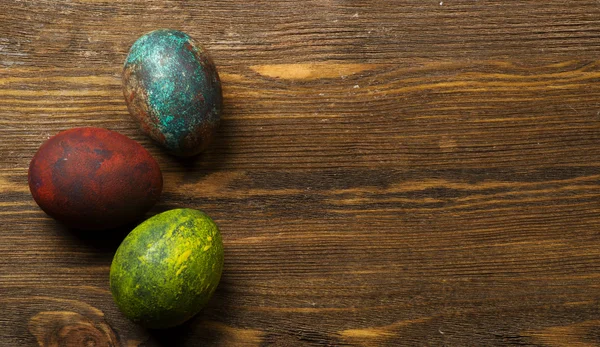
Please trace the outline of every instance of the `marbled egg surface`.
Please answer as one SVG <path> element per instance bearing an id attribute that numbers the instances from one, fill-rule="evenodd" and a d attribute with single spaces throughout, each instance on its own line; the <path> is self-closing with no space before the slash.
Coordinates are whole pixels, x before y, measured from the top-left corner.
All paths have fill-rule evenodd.
<path id="1" fill-rule="evenodd" d="M 133 44 L 125 61 L 123 73 L 123 90 L 129 111 L 134 118 L 139 121 L 142 130 L 174 155 L 189 156 L 198 154 L 206 148 L 213 138 L 219 123 L 222 107 L 222 96 L 221 83 L 215 65 L 201 46 L 197 44 L 185 33 L 176 30 L 160 29 L 148 33 L 142 36 Z"/>
<path id="2" fill-rule="evenodd" d="M 71 227 L 83 229 L 105 229 L 115 227 L 132 222 L 141 217 L 158 201 L 163 187 L 162 174 L 158 164 L 146 149 L 136 142 L 121 134 L 106 129 L 89 127 L 66 130 L 52 137 L 41 146 L 30 163 L 28 178 L 30 190 L 36 203 L 49 215 Z"/>
<path id="3" fill-rule="evenodd" d="M 199 312 L 211 298 L 219 283 L 224 263 L 224 250 L 220 232 L 214 221 L 202 211 L 185 208 L 170 210 L 156 215 L 137 226 L 123 241 L 114 256 L 110 271 L 110 287 L 117 306 L 128 318 L 149 328 L 169 328 L 183 323 Z"/>

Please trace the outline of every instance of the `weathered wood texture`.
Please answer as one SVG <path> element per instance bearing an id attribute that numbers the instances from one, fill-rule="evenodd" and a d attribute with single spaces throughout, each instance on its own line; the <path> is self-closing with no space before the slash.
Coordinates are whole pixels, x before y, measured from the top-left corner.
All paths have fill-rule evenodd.
<path id="1" fill-rule="evenodd" d="M 594 346 L 600 344 L 600 7 L 599 1 L 342 1 L 234 0 L 174 2 L 168 1 L 5 1 L 0 1 L 0 223 L 0 346 L 46 345 L 181 346 L 216 345 L 500 346 L 512 344 L 536 346 Z M 185 327 L 149 333 L 127 321 L 116 309 L 107 286 L 111 257 L 126 230 L 96 235 L 70 232 L 46 216 L 33 202 L 25 178 L 30 159 L 43 141 L 64 128 L 94 125 L 116 130 L 142 143 L 158 159 L 165 176 L 164 197 L 151 213 L 182 206 L 204 209 L 220 224 L 227 250 L 223 281 L 208 308 Z M 216 144 L 196 160 L 183 162 L 164 153 L 143 136 L 129 116 L 120 90 L 120 70 L 129 47 L 141 33 L 161 27 L 181 28 L 207 46 L 222 74 L 226 110 Z"/>

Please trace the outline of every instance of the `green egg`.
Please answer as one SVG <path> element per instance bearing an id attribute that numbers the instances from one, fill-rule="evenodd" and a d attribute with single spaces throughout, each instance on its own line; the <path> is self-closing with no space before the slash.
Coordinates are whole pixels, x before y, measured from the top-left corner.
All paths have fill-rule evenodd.
<path id="1" fill-rule="evenodd" d="M 124 240 L 115 254 L 110 271 L 110 288 L 117 306 L 129 319 L 146 327 L 159 329 L 172 327 L 183 323 L 199 312 L 211 298 L 219 283 L 223 267 L 223 245 L 219 229 L 212 219 L 202 211 L 190 209 L 174 209 L 157 215 L 147 220 L 134 229 Z"/>

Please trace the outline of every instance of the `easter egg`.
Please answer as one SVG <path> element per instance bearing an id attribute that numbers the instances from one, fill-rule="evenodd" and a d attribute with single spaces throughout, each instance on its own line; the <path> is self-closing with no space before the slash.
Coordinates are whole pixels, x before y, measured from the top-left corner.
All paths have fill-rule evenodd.
<path id="1" fill-rule="evenodd" d="M 211 298 L 220 280 L 224 260 L 222 239 L 218 227 L 208 215 L 201 211 L 192 209 L 174 209 L 159 214 L 138 225 L 123 241 L 114 256 L 110 270 L 110 288 L 117 306 L 131 320 L 149 328 L 169 328 L 183 323 L 199 312 Z"/>
<path id="2" fill-rule="evenodd" d="M 35 201 L 46 213 L 70 227 L 82 229 L 109 229 L 132 222 L 143 216 L 158 200 L 162 190 L 162 175 L 158 164 L 146 149 L 136 142 L 119 133 L 100 128 L 85 127 L 67 130 L 59 133 L 42 144 L 30 163 L 28 175 L 29 187 Z"/>
<path id="3" fill-rule="evenodd" d="M 181 156 L 190 156 L 198 154 L 205 149 L 214 137 L 219 123 L 222 110 L 222 96 L 221 83 L 215 66 L 205 50 L 185 33 L 176 30 L 160 29 L 148 33 L 142 36 L 133 44 L 125 61 L 123 73 L 123 91 L 130 114 L 138 121 L 142 130 L 153 139 L 173 154 Z"/>

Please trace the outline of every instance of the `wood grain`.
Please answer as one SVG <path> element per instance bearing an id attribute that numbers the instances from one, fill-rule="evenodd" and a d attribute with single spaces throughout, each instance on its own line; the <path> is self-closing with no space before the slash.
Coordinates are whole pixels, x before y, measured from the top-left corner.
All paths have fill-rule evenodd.
<path id="1" fill-rule="evenodd" d="M 0 346 L 59 345 L 134 346 L 323 346 L 591 346 L 600 345 L 600 41 L 600 8 L 597 1 L 381 1 L 285 0 L 180 2 L 176 1 L 4 1 L 0 2 L 0 222 Z M 146 331 L 124 318 L 113 303 L 107 283 L 111 257 L 128 228 L 100 234 L 73 233 L 46 216 L 33 202 L 26 183 L 29 160 L 43 141 L 61 130 L 78 126 L 100 126 L 121 132 L 146 146 L 162 166 L 165 182 L 163 198 L 149 215 L 177 207 L 200 208 L 212 215 L 223 232 L 226 262 L 222 282 L 208 308 L 186 325 L 166 331 Z M 121 91 L 120 71 L 129 47 L 141 33 L 163 26 L 184 30 L 208 48 L 220 70 L 226 106 L 217 140 L 208 151 L 192 161 L 168 156 L 142 135 L 128 115 Z"/>

